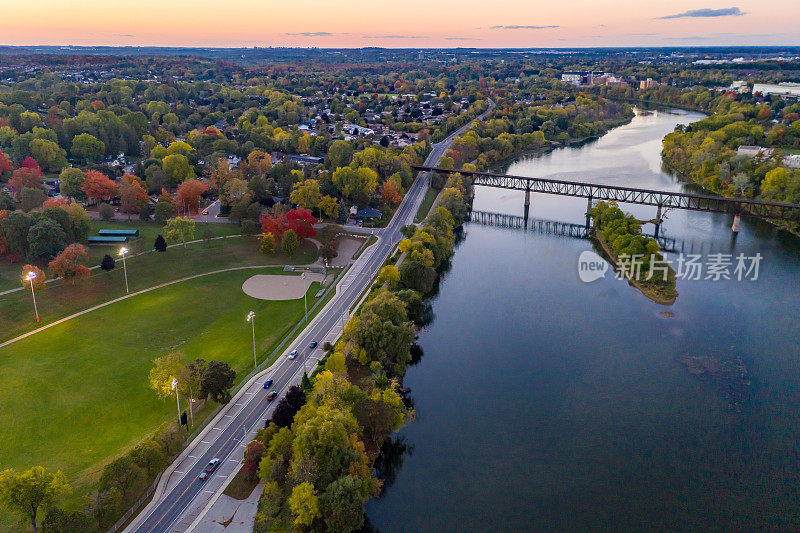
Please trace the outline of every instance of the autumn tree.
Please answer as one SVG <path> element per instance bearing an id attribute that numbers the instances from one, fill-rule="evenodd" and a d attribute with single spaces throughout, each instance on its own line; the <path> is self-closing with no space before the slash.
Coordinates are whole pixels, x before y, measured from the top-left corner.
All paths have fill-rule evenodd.
<path id="1" fill-rule="evenodd" d="M 35 265 L 27 264 L 23 266 L 21 274 L 21 280 L 23 288 L 30 289 L 32 283 L 35 290 L 39 290 L 43 289 L 47 278 L 44 272 Z M 31 272 L 35 273 L 35 278 L 31 281 L 26 280 Z"/>
<path id="2" fill-rule="evenodd" d="M 42 181 L 41 170 L 36 166 L 35 168 L 25 167 L 21 167 L 13 171 L 11 178 L 8 183 L 9 189 L 18 195 L 25 188 L 42 189 Z"/>
<path id="3" fill-rule="evenodd" d="M 256 176 L 263 177 L 267 175 L 271 168 L 271 157 L 269 154 L 259 150 L 253 150 L 248 154 L 246 167 L 250 173 Z"/>
<path id="4" fill-rule="evenodd" d="M 90 170 L 86 172 L 81 189 L 86 196 L 96 202 L 103 201 L 107 201 L 118 195 L 119 189 L 116 183 L 103 173 L 94 170 Z"/>
<path id="5" fill-rule="evenodd" d="M 172 185 L 177 185 L 187 179 L 194 178 L 195 174 L 193 169 L 185 155 L 177 154 L 166 155 L 162 161 L 162 168 Z"/>
<path id="6" fill-rule="evenodd" d="M 400 278 L 399 272 L 397 267 L 393 265 L 386 265 L 380 269 L 376 278 L 376 284 L 383 287 L 385 284 L 388 289 L 393 290 L 399 282 Z"/>
<path id="7" fill-rule="evenodd" d="M 260 239 L 259 250 L 262 254 L 271 255 L 275 253 L 275 239 L 273 233 L 267 233 L 261 235 Z"/>
<path id="8" fill-rule="evenodd" d="M 282 239 L 285 232 L 290 228 L 287 220 L 285 214 L 279 214 L 269 211 L 265 211 L 261 216 L 260 221 L 262 228 L 262 234 L 271 234 L 278 239 Z"/>
<path id="9" fill-rule="evenodd" d="M 318 208 L 322 214 L 330 219 L 334 219 L 337 217 L 339 209 L 339 200 L 330 196 L 323 196 L 320 200 L 318 204 Z"/>
<path id="10" fill-rule="evenodd" d="M 53 473 L 48 472 L 41 466 L 36 466 L 19 473 L 12 469 L 7 469 L 0 473 L 0 503 L 10 511 L 18 514 L 29 520 L 33 530 L 37 531 L 37 515 L 40 508 L 57 502 L 60 497 L 69 492 L 70 488 L 65 475 L 60 470 Z"/>
<path id="11" fill-rule="evenodd" d="M 259 440 L 253 440 L 248 445 L 244 455 L 243 467 L 242 468 L 246 477 L 251 480 L 255 479 L 262 456 L 265 448 L 264 444 Z"/>
<path id="12" fill-rule="evenodd" d="M 54 275 L 62 277 L 69 281 L 81 276 L 86 277 L 90 274 L 90 269 L 80 262 L 88 258 L 88 252 L 85 246 L 75 243 L 68 246 L 54 259 L 48 264 L 48 268 Z"/>
<path id="13" fill-rule="evenodd" d="M 203 194 L 209 190 L 208 184 L 194 178 L 185 181 L 180 184 L 177 191 L 177 198 L 178 204 L 184 207 L 188 213 L 199 211 L 200 199 Z"/>
<path id="14" fill-rule="evenodd" d="M 168 220 L 164 229 L 167 240 L 174 243 L 182 242 L 185 249 L 186 242 L 194 236 L 196 228 L 196 224 L 194 220 L 184 217 L 175 217 Z"/>
<path id="15" fill-rule="evenodd" d="M 343 196 L 349 200 L 358 201 L 365 203 L 370 196 L 375 192 L 378 184 L 378 174 L 370 168 L 366 167 L 362 167 L 355 169 L 348 167 L 343 167 L 336 170 L 332 176 L 332 183 L 339 189 Z"/>
<path id="16" fill-rule="evenodd" d="M 183 370 L 184 366 L 181 361 L 182 355 L 178 352 L 174 352 L 155 359 L 148 376 L 150 387 L 155 391 L 157 396 L 162 399 L 167 398 L 175 393 L 172 387 L 173 379 L 177 379 Z"/>
<path id="17" fill-rule="evenodd" d="M 391 179 L 387 179 L 383 184 L 381 190 L 381 195 L 384 202 L 388 205 L 397 205 L 402 201 L 402 197 L 399 193 L 398 187 L 395 181 Z"/>
<path id="18" fill-rule="evenodd" d="M 317 233 L 313 226 L 318 220 L 313 216 L 309 210 L 302 208 L 298 208 L 289 211 L 286 215 L 286 219 L 290 229 L 294 231 L 299 239 L 314 237 Z"/>
<path id="19" fill-rule="evenodd" d="M 319 181 L 315 179 L 307 179 L 307 180 L 294 184 L 293 189 L 290 196 L 290 200 L 294 203 L 306 209 L 311 209 L 317 207 L 321 199 Z"/>
<path id="20" fill-rule="evenodd" d="M 288 500 L 290 507 L 294 525 L 301 527 L 310 527 L 316 519 L 320 517 L 320 506 L 319 499 L 313 485 L 308 482 L 304 482 L 292 488 L 292 492 Z"/>
<path id="21" fill-rule="evenodd" d="M 118 190 L 121 203 L 122 210 L 128 214 L 128 220 L 130 220 L 130 216 L 132 212 L 137 212 L 148 203 L 149 198 L 141 181 L 135 176 L 127 174 L 121 178 Z"/>

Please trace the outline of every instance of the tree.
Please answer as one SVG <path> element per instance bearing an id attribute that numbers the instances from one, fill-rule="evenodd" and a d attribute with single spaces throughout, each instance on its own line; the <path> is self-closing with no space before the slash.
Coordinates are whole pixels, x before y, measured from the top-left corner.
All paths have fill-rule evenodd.
<path id="1" fill-rule="evenodd" d="M 412 326 L 408 319 L 405 304 L 392 292 L 384 290 L 363 305 L 359 316 L 350 329 L 349 335 L 358 345 L 364 349 L 366 360 L 362 357 L 358 359 L 363 365 L 374 360 L 380 362 L 385 368 L 394 370 L 397 375 L 404 375 L 405 365 L 410 358 L 410 346 L 413 340 L 413 333 Z"/>
<path id="2" fill-rule="evenodd" d="M 331 144 L 328 150 L 328 160 L 330 164 L 330 168 L 335 169 L 349 166 L 355 150 L 353 146 L 350 142 L 343 140 L 334 140 Z"/>
<path id="3" fill-rule="evenodd" d="M 116 183 L 103 173 L 94 170 L 90 170 L 86 172 L 81 189 L 87 197 L 97 202 L 101 200 L 107 201 L 118 195 L 118 187 Z"/>
<path id="4" fill-rule="evenodd" d="M 295 204 L 307 209 L 311 209 L 317 207 L 321 199 L 319 181 L 315 179 L 307 179 L 306 181 L 295 183 L 289 199 Z"/>
<path id="5" fill-rule="evenodd" d="M 49 263 L 48 268 L 52 273 L 68 280 L 73 280 L 77 277 L 82 276 L 87 277 L 90 273 L 89 268 L 79 262 L 88 258 L 88 253 L 87 248 L 80 244 L 74 243 L 68 246 L 54 259 Z"/>
<path id="6" fill-rule="evenodd" d="M 12 171 L 12 167 L 6 154 L 0 149 L 0 178 L 5 178 L 7 174 Z"/>
<path id="7" fill-rule="evenodd" d="M 261 216 L 260 220 L 263 234 L 272 234 L 278 239 L 282 239 L 284 234 L 289 227 L 285 214 L 277 214 L 266 210 Z"/>
<path id="8" fill-rule="evenodd" d="M 45 199 L 45 195 L 41 188 L 36 188 L 24 187 L 20 193 L 20 200 L 23 211 L 28 212 L 39 207 L 41 207 Z"/>
<path id="9" fill-rule="evenodd" d="M 67 166 L 66 156 L 66 152 L 59 147 L 57 143 L 46 139 L 35 139 L 29 144 L 32 156 L 42 168 L 52 172 L 57 172 Z"/>
<path id="10" fill-rule="evenodd" d="M 60 181 L 60 193 L 64 196 L 72 198 L 77 200 L 83 198 L 85 193 L 81 190 L 85 177 L 84 173 L 80 169 L 74 168 L 67 168 L 62 170 L 59 177 Z"/>
<path id="11" fill-rule="evenodd" d="M 343 167 L 336 170 L 332 176 L 332 182 L 341 192 L 344 197 L 350 200 L 358 200 L 365 202 L 376 190 L 378 183 L 378 174 L 370 168 L 366 167 L 362 167 L 355 169 L 348 167 Z"/>
<path id="12" fill-rule="evenodd" d="M 399 272 L 397 267 L 393 265 L 387 265 L 380 269 L 376 278 L 376 284 L 381 287 L 386 285 L 389 290 L 393 290 L 399 282 L 400 278 Z"/>
<path id="13" fill-rule="evenodd" d="M 263 254 L 267 255 L 271 255 L 275 253 L 275 239 L 272 233 L 262 234 L 260 240 L 259 251 Z"/>
<path id="14" fill-rule="evenodd" d="M 290 257 L 294 255 L 297 250 L 299 246 L 299 240 L 297 235 L 294 230 L 289 229 L 284 233 L 281 245 L 283 251 L 286 255 Z"/>
<path id="15" fill-rule="evenodd" d="M 313 485 L 308 482 L 303 482 L 293 488 L 292 492 L 288 500 L 293 518 L 293 523 L 297 526 L 310 527 L 316 519 L 320 517 L 320 508 L 319 499 Z"/>
<path id="16" fill-rule="evenodd" d="M 119 195 L 123 212 L 128 213 L 128 220 L 130 220 L 130 213 L 137 212 L 148 203 L 148 196 L 141 181 L 137 177 L 127 174 L 122 177 L 119 186 Z"/>
<path id="17" fill-rule="evenodd" d="M 0 226 L 8 253 L 19 258 L 24 258 L 28 253 L 29 248 L 28 239 L 29 231 L 31 227 L 31 217 L 27 214 L 21 211 L 8 212 L 0 221 Z"/>
<path id="18" fill-rule="evenodd" d="M 105 152 L 105 144 L 92 135 L 85 133 L 74 136 L 72 141 L 70 150 L 72 155 L 78 160 L 83 163 L 88 164 L 99 162 L 102 158 Z"/>
<path id="19" fill-rule="evenodd" d="M 178 188 L 177 195 L 178 204 L 183 206 L 188 212 L 197 212 L 199 208 L 200 199 L 203 194 L 209 190 L 209 188 L 207 184 L 194 178 L 191 178 L 181 183 Z"/>
<path id="20" fill-rule="evenodd" d="M 328 486 L 322 496 L 322 507 L 325 511 L 324 519 L 328 530 L 345 533 L 359 530 L 364 523 L 364 499 L 362 495 L 362 480 L 356 476 L 348 475 L 338 479 Z"/>
<path id="21" fill-rule="evenodd" d="M 150 386 L 161 400 L 175 394 L 172 387 L 173 379 L 177 379 L 183 370 L 184 366 L 181 361 L 182 356 L 179 352 L 174 352 L 155 359 L 153 366 L 148 375 Z"/>
<path id="22" fill-rule="evenodd" d="M 0 473 L 0 502 L 9 510 L 23 516 L 29 520 L 35 532 L 37 528 L 36 518 L 40 507 L 54 503 L 63 495 L 69 492 L 70 488 L 65 475 L 60 471 L 50 473 L 40 466 L 35 466 L 23 472 L 17 473 L 12 469 L 7 469 Z"/>
<path id="23" fill-rule="evenodd" d="M 277 404 L 270 420 L 273 423 L 278 427 L 290 427 L 294 420 L 296 414 L 306 402 L 306 394 L 303 389 L 293 384 L 288 390 L 285 396 Z"/>
<path id="24" fill-rule="evenodd" d="M 423 294 L 429 294 L 433 289 L 437 276 L 436 271 L 431 267 L 419 261 L 408 260 L 403 262 L 399 268 L 400 279 L 404 286 L 417 291 Z"/>
<path id="25" fill-rule="evenodd" d="M 317 207 L 323 215 L 328 217 L 330 219 L 334 219 L 338 214 L 339 208 L 339 204 L 338 199 L 334 198 L 330 196 L 325 196 L 320 199 Z"/>
<path id="26" fill-rule="evenodd" d="M 164 224 L 169 219 L 175 215 L 175 207 L 168 195 L 162 194 L 159 198 L 154 210 L 154 221 L 160 224 Z"/>
<path id="27" fill-rule="evenodd" d="M 154 245 L 154 249 L 159 252 L 165 252 L 167 249 L 167 244 L 164 238 L 160 233 L 155 240 Z"/>
<path id="28" fill-rule="evenodd" d="M 25 188 L 42 188 L 42 182 L 41 171 L 37 166 L 36 168 L 22 167 L 14 170 L 8 184 L 9 188 L 15 193 L 18 194 Z"/>
<path id="29" fill-rule="evenodd" d="M 228 363 L 217 361 L 210 361 L 207 366 L 203 374 L 201 389 L 201 395 L 210 397 L 214 401 L 218 403 L 227 403 L 231 398 L 230 389 L 234 384 L 236 376 L 236 372 L 229 367 Z"/>
<path id="30" fill-rule="evenodd" d="M 83 207 L 76 203 L 71 203 L 65 209 L 69 216 L 70 221 L 72 225 L 72 230 L 73 236 L 76 242 L 86 242 L 91 231 L 90 220 L 88 215 Z"/>
<path id="31" fill-rule="evenodd" d="M 194 178 L 195 174 L 193 169 L 188 160 L 184 155 L 178 154 L 173 154 L 171 155 L 167 155 L 162 161 L 162 168 L 172 185 L 177 185 L 187 179 Z"/>
<path id="32" fill-rule="evenodd" d="M 194 236 L 196 228 L 196 224 L 194 220 L 184 217 L 175 217 L 167 221 L 164 231 L 165 229 L 166 238 L 172 243 L 182 242 L 185 249 L 187 240 L 191 239 Z"/>
<path id="33" fill-rule="evenodd" d="M 47 277 L 43 271 L 34 265 L 23 265 L 21 276 L 21 280 L 23 288 L 30 289 L 32 283 L 35 290 L 39 290 L 44 288 Z M 31 281 L 26 281 L 30 271 L 36 274 L 35 278 Z"/>
<path id="34" fill-rule="evenodd" d="M 98 209 L 98 213 L 102 221 L 110 221 L 114 219 L 115 213 L 114 208 L 109 204 L 104 202 L 100 204 Z"/>
<path id="35" fill-rule="evenodd" d="M 258 470 L 259 464 L 265 449 L 264 443 L 259 440 L 253 440 L 248 445 L 244 455 L 243 470 L 247 478 L 251 480 L 255 479 Z"/>
<path id="36" fill-rule="evenodd" d="M 62 228 L 50 218 L 40 217 L 38 221 L 31 227 L 28 233 L 28 251 L 31 256 L 38 259 L 47 260 L 52 259 L 63 250 L 66 245 L 66 235 Z"/>
<path id="37" fill-rule="evenodd" d="M 395 181 L 391 179 L 387 179 L 382 185 L 381 194 L 382 198 L 387 205 L 397 205 L 402 201 L 402 197 L 399 193 L 398 187 Z"/>
<path id="38" fill-rule="evenodd" d="M 100 267 L 102 270 L 107 272 L 113 270 L 115 267 L 115 260 L 109 254 L 105 254 L 101 262 Z"/>
<path id="39" fill-rule="evenodd" d="M 309 210 L 302 208 L 295 208 L 286 213 L 286 220 L 289 226 L 289 228 L 295 232 L 299 239 L 314 237 L 316 235 L 316 231 L 313 227 L 317 222 Z"/>

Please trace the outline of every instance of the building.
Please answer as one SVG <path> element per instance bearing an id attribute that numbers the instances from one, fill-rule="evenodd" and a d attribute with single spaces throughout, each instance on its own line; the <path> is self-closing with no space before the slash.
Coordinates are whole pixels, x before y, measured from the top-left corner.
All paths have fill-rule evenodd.
<path id="1" fill-rule="evenodd" d="M 656 81 L 651 78 L 648 78 L 645 80 L 640 81 L 639 86 L 640 90 L 644 90 L 656 88 L 659 86 L 659 82 Z"/>
<path id="2" fill-rule="evenodd" d="M 746 145 L 742 145 L 737 148 L 737 155 L 740 155 L 748 157 L 770 157 L 773 151 L 771 148 L 766 148 L 758 146 Z"/>
<path id="3" fill-rule="evenodd" d="M 738 80 L 733 82 L 730 87 L 730 90 L 736 92 L 740 94 L 745 94 L 750 92 L 750 88 L 747 82 L 742 80 Z"/>
<path id="4" fill-rule="evenodd" d="M 759 93 L 765 96 L 772 94 L 787 97 L 800 98 L 800 85 L 799 83 L 763 84 L 757 83 L 753 87 L 753 94 Z"/>
<path id="5" fill-rule="evenodd" d="M 581 85 L 585 80 L 589 73 L 583 72 L 576 72 L 572 71 L 562 73 L 561 77 L 561 81 L 575 85 Z"/>
<path id="6" fill-rule="evenodd" d="M 308 155 L 298 155 L 290 154 L 285 157 L 291 162 L 297 163 L 304 166 L 309 165 L 315 166 L 324 162 L 324 158 L 320 157 L 316 157 Z"/>

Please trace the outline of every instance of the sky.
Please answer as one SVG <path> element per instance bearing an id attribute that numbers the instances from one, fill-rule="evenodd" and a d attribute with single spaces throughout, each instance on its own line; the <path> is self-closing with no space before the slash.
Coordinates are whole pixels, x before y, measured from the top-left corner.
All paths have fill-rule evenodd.
<path id="1" fill-rule="evenodd" d="M 223 47 L 282 46 L 422 48 L 429 47 L 480 47 L 709 46 L 718 45 L 800 45 L 800 11 L 797 0 L 676 0 L 668 2 L 637 0 L 402 0 L 390 3 L 371 0 L 306 0 L 301 3 L 271 0 L 0 0 L 0 45 L 109 45 Z"/>

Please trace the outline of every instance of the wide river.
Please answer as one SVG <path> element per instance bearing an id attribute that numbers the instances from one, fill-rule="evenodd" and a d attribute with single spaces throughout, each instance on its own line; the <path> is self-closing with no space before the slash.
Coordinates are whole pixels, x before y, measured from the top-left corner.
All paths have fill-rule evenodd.
<path id="1" fill-rule="evenodd" d="M 800 241 L 756 220 L 744 220 L 738 238 L 732 239 L 730 216 L 671 210 L 661 231 L 686 253 L 709 254 L 762 255 L 757 279 L 678 280 L 678 300 L 669 308 L 652 302 L 612 274 L 587 284 L 578 277 L 578 255 L 593 248 L 590 240 L 469 223 L 432 304 L 435 318 L 418 339 L 424 355 L 408 371 L 405 382 L 411 389 L 417 418 L 399 433 L 384 494 L 368 504 L 367 515 L 372 527 L 380 531 L 663 530 L 800 529 L 800 271 Z M 688 124 L 701 116 L 677 110 L 642 114 L 593 143 L 516 161 L 507 173 L 678 191 L 690 189 L 661 168 L 661 139 L 679 123 Z M 583 224 L 587 200 L 533 194 L 530 217 Z M 473 209 L 521 216 L 523 209 L 523 192 L 478 188 Z M 731 381 L 694 375 L 683 361 L 687 357 L 707 357 L 710 365 L 743 363 L 748 377 Z M 643 220 L 655 217 L 655 207 L 622 205 Z"/>

